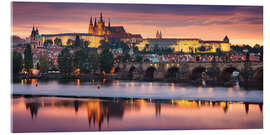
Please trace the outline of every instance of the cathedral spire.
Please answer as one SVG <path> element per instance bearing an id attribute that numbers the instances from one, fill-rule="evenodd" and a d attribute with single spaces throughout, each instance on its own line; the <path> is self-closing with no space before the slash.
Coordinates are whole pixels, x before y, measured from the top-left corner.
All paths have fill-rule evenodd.
<path id="1" fill-rule="evenodd" d="M 94 23 L 94 27 L 95 29 L 97 25 L 96 21 L 96 17 Z"/>
<path id="2" fill-rule="evenodd" d="M 110 19 L 109 17 L 108 26 L 109 27 L 111 27 L 110 23 Z"/>
<path id="3" fill-rule="evenodd" d="M 98 21 L 103 22 L 102 12 L 100 12 L 100 20 Z"/>
<path id="4" fill-rule="evenodd" d="M 92 19 L 92 15 L 90 18 L 90 25 L 93 25 Z"/>
<path id="5" fill-rule="evenodd" d="M 89 26 L 88 32 L 89 34 L 93 34 L 94 31 L 92 19 L 92 17 L 91 15 Z"/>
<path id="6" fill-rule="evenodd" d="M 35 33 L 35 28 L 33 23 L 32 33 L 31 31 L 31 35 L 32 37 Z"/>
<path id="7" fill-rule="evenodd" d="M 38 27 L 36 27 L 36 34 L 39 34 Z"/>

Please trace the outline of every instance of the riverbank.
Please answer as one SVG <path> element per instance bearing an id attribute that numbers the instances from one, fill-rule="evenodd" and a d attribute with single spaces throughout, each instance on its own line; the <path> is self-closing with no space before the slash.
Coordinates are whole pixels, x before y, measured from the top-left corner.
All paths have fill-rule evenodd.
<path id="1" fill-rule="evenodd" d="M 217 100 L 199 100 L 193 99 L 195 100 L 179 99 L 167 99 L 149 98 L 141 98 L 119 97 L 105 97 L 87 96 L 82 96 L 62 95 L 41 95 L 23 94 L 12 94 L 12 98 L 18 98 L 22 97 L 27 98 L 32 98 L 47 97 L 51 97 L 68 98 L 73 98 L 90 99 L 104 100 L 120 102 L 127 101 L 142 101 L 156 103 L 172 103 L 173 101 L 184 100 L 190 102 L 194 101 L 197 102 L 209 102 L 207 101 L 216 102 L 242 102 L 240 101 L 235 101 Z M 263 102 L 245 102 L 243 103 L 250 104 L 259 104 L 263 105 Z"/>
<path id="2" fill-rule="evenodd" d="M 188 100 L 200 100 L 223 101 L 228 101 L 251 102 L 263 102 L 263 92 L 260 90 L 250 89 L 249 91 L 242 87 L 223 87 L 219 86 L 215 87 L 208 86 L 206 87 L 190 85 L 185 83 L 177 83 L 155 82 L 124 81 L 118 80 L 111 80 L 104 83 L 103 82 L 89 81 L 83 81 L 79 79 L 72 81 L 69 80 L 67 81 L 52 80 L 48 81 L 36 80 L 31 80 L 28 84 L 23 80 L 19 83 L 12 83 L 12 94 L 25 95 L 59 96 L 80 97 L 93 97 L 126 98 L 132 98 L 155 99 L 172 99 L 179 100 L 177 99 Z"/>
<path id="3" fill-rule="evenodd" d="M 179 80 L 181 79 L 176 80 L 168 79 L 153 79 L 149 80 L 145 79 L 133 79 L 125 78 L 121 77 L 116 74 L 112 75 L 95 74 L 81 75 L 67 75 L 53 74 L 49 74 L 45 76 L 28 76 L 24 75 L 16 76 L 13 77 L 13 82 L 18 82 L 22 80 L 23 79 L 36 79 L 44 81 L 57 80 L 64 82 L 67 82 L 75 80 L 80 79 L 80 81 L 96 82 L 100 82 L 104 83 L 104 78 L 107 84 L 108 83 L 112 80 L 132 81 L 143 82 L 155 82 L 174 83 L 179 83 L 189 86 L 202 86 L 201 82 L 198 78 L 198 80 L 185 79 Z M 240 81 L 239 84 L 240 87 L 244 87 L 247 90 L 263 90 L 263 82 L 248 80 L 250 81 Z M 235 85 L 234 82 L 228 81 L 228 82 L 217 80 L 206 80 L 206 85 L 209 87 L 232 87 Z"/>

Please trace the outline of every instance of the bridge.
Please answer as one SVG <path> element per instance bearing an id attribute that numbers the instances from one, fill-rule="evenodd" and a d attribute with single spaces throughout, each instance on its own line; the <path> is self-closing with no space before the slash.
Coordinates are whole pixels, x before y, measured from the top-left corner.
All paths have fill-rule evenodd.
<path id="1" fill-rule="evenodd" d="M 233 71 L 240 71 L 240 80 L 244 80 L 246 79 L 262 81 L 263 75 L 263 62 L 211 62 L 213 63 L 207 62 L 192 62 L 172 63 L 168 63 L 161 63 L 119 63 L 114 65 L 115 72 L 130 79 L 140 79 L 144 78 L 149 79 L 160 79 L 158 80 L 167 79 L 194 79 L 199 78 L 202 72 L 207 72 L 207 79 L 212 80 L 219 80 L 217 79 L 225 80 L 229 80 Z"/>

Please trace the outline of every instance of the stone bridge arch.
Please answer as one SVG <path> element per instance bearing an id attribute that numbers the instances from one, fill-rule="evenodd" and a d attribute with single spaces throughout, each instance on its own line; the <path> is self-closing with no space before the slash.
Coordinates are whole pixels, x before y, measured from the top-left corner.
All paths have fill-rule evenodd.
<path id="1" fill-rule="evenodd" d="M 240 68 L 239 70 L 240 67 L 229 65 L 231 66 L 225 67 L 221 70 L 220 77 L 220 79 L 223 81 L 227 81 L 231 80 L 231 76 L 234 71 L 236 71 L 241 72 Z"/>
<path id="2" fill-rule="evenodd" d="M 154 80 L 155 78 L 156 80 L 156 75 L 154 75 L 158 72 L 157 71 L 156 67 L 152 66 L 150 66 L 145 70 L 144 75 L 144 79 L 150 81 Z"/>
<path id="3" fill-rule="evenodd" d="M 199 65 L 201 66 L 198 66 L 192 69 L 191 74 L 191 78 L 190 76 L 191 80 L 196 80 L 201 78 L 201 77 L 202 72 L 206 72 L 206 70 L 207 68 L 203 66 Z"/>
<path id="4" fill-rule="evenodd" d="M 177 80 L 180 70 L 179 67 L 175 66 L 171 66 L 173 67 L 169 67 L 166 72 L 164 77 L 168 79 L 173 81 Z"/>
<path id="5" fill-rule="evenodd" d="M 258 67 L 258 68 L 254 70 L 253 76 L 252 79 L 260 82 L 263 82 L 263 67 Z"/>

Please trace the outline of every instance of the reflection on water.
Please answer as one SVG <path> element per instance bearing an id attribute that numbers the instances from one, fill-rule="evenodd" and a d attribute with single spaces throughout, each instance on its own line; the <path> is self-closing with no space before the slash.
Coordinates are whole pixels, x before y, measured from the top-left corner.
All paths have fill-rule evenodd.
<path id="1" fill-rule="evenodd" d="M 199 100 L 231 101 L 248 102 L 263 102 L 263 90 L 247 90 L 243 88 L 238 86 L 234 87 L 214 87 L 208 86 L 204 87 L 198 86 L 193 86 L 185 84 L 177 83 L 146 82 L 129 81 L 109 80 L 104 79 L 100 80 L 85 80 L 81 79 L 69 80 L 54 80 L 46 81 L 34 79 L 23 79 L 20 83 L 14 82 L 13 87 L 12 93 L 22 95 L 42 95 L 65 96 L 75 96 L 98 97 L 117 97 L 140 98 L 165 99 L 176 99 Z"/>
<path id="2" fill-rule="evenodd" d="M 230 129 L 241 128 L 245 129 L 250 128 L 263 128 L 263 103 L 224 102 L 210 101 L 180 100 L 166 100 L 136 99 L 124 100 L 120 99 L 110 100 L 95 99 L 89 98 L 69 98 L 47 97 L 15 97 L 12 99 L 13 127 L 13 132 L 38 132 L 61 131 L 88 131 L 111 130 L 140 130 L 175 129 Z"/>

